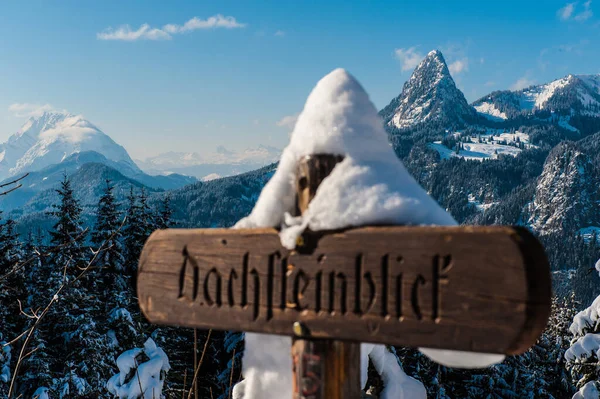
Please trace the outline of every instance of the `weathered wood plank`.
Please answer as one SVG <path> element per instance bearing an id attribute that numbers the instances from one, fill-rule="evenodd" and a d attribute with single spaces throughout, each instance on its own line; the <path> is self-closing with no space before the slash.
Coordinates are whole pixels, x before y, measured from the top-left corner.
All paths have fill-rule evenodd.
<path id="1" fill-rule="evenodd" d="M 313 337 L 425 347 L 512 354 L 522 353 L 532 345 L 545 327 L 550 307 L 551 286 L 548 262 L 540 243 L 528 232 L 520 227 L 368 227 L 307 237 L 306 243 L 318 239 L 318 245 L 302 253 L 283 249 L 275 229 L 230 230 L 226 229 L 186 230 L 173 229 L 155 232 L 149 239 L 141 256 L 138 280 L 138 296 L 143 313 L 153 323 L 204 328 L 229 329 L 289 335 L 293 335 L 292 326 L 295 321 L 302 321 Z"/>
<path id="2" fill-rule="evenodd" d="M 357 399 L 361 397 L 361 390 L 360 383 L 361 379 L 360 360 L 360 344 L 335 340 L 315 340 L 295 339 L 292 346 L 293 374 L 293 399 Z"/>

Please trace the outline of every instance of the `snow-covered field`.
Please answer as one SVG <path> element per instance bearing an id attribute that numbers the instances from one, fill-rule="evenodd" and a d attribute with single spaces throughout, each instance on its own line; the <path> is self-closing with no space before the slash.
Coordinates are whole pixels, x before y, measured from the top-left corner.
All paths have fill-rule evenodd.
<path id="1" fill-rule="evenodd" d="M 468 197 L 468 202 L 474 206 L 475 206 L 478 211 L 482 212 L 499 203 L 498 202 L 482 203 L 472 194 L 469 194 Z"/>
<path id="2" fill-rule="evenodd" d="M 497 159 L 498 155 L 504 155 L 517 156 L 522 150 L 520 146 L 526 149 L 537 148 L 530 143 L 529 135 L 518 131 L 513 133 L 495 129 L 488 129 L 485 135 L 462 137 L 462 149 L 457 153 L 455 149 L 451 149 L 443 145 L 441 141 L 436 141 L 429 144 L 429 147 L 437 151 L 440 155 L 442 159 L 448 159 L 452 157 L 457 157 L 470 160 L 474 160 Z M 457 139 L 461 138 L 461 132 L 453 132 L 452 135 Z"/>
<path id="3" fill-rule="evenodd" d="M 464 149 L 459 151 L 459 153 L 444 146 L 440 141 L 437 141 L 428 145 L 437 151 L 438 151 L 442 159 L 448 159 L 452 157 L 458 157 L 470 160 L 477 160 L 482 161 L 486 159 L 495 159 L 501 154 L 513 156 L 517 156 L 522 150 L 513 146 L 494 144 L 472 143 L 464 143 Z"/>

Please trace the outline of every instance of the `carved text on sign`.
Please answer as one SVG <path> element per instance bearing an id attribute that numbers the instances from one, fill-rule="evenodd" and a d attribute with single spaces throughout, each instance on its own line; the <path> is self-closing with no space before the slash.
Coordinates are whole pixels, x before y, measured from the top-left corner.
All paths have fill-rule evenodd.
<path id="1" fill-rule="evenodd" d="M 432 255 L 429 267 L 416 273 L 407 266 L 409 259 L 397 254 L 367 254 L 359 253 L 353 256 L 346 254 L 325 254 L 303 255 L 293 252 L 283 255 L 279 252 L 260 254 L 249 252 L 227 262 L 211 262 L 209 257 L 195 258 L 185 246 L 180 274 L 179 299 L 199 306 L 236 308 L 251 312 L 253 320 L 261 319 L 271 320 L 276 312 L 293 312 L 336 315 L 344 316 L 351 313 L 359 317 L 366 315 L 378 316 L 384 319 L 396 318 L 400 322 L 406 319 L 439 322 L 443 316 L 443 287 L 448 284 L 453 263 L 450 255 Z M 346 264 L 351 261 L 353 272 L 337 271 L 333 265 Z M 378 331 L 374 325 L 373 334 Z M 264 289 L 267 295 L 261 295 Z"/>

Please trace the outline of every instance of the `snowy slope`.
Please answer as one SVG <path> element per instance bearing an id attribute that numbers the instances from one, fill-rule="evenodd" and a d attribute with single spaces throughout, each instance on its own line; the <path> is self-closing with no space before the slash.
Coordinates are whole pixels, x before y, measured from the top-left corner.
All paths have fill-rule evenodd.
<path id="1" fill-rule="evenodd" d="M 10 137 L 6 143 L 0 145 L 0 152 L 2 156 L 0 163 L 0 178 L 42 169 L 47 166 L 61 162 L 72 154 L 87 151 L 96 151 L 112 161 L 127 164 L 131 169 L 139 170 L 124 148 L 116 143 L 107 135 L 80 115 L 76 115 L 60 112 L 48 112 L 39 117 L 29 119 L 16 134 Z"/>
<path id="2" fill-rule="evenodd" d="M 485 117 L 491 120 L 505 120 L 508 118 L 505 112 L 500 111 L 495 105 L 494 103 L 483 102 L 474 106 L 474 107 L 477 112 L 481 114 Z"/>
<path id="3" fill-rule="evenodd" d="M 600 117 L 600 75 L 570 75 L 545 84 L 531 86 L 517 91 L 500 91 L 494 92 L 476 101 L 472 105 L 481 115 L 494 120 L 511 118 L 523 114 L 530 114 L 539 111 L 545 111 L 558 112 L 565 115 L 580 114 Z"/>
<path id="4" fill-rule="evenodd" d="M 450 124 L 457 124 L 476 118 L 476 112 L 467 102 L 463 94 L 456 86 L 441 51 L 435 50 L 430 52 L 427 56 L 417 67 L 408 81 L 404 84 L 401 94 L 380 112 L 387 126 L 399 129 L 406 129 L 423 122 L 438 122 Z"/>

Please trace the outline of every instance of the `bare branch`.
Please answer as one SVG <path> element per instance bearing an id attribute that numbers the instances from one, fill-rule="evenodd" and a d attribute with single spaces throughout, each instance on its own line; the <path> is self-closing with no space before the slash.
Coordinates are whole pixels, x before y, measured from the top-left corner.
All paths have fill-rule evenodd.
<path id="1" fill-rule="evenodd" d="M 6 195 L 22 187 L 22 184 L 20 184 L 20 181 L 26 178 L 29 174 L 29 172 L 21 177 L 14 180 L 6 183 L 0 184 L 0 188 L 2 188 L 10 186 L 17 184 L 18 185 L 7 190 L 0 192 L 0 196 Z"/>
<path id="2" fill-rule="evenodd" d="M 212 330 L 211 328 L 208 332 L 203 350 L 199 363 L 196 366 L 196 370 L 195 370 L 191 386 L 195 386 L 199 371 L 203 362 L 204 357 L 207 349 L 208 344 L 210 341 Z M 188 394 L 188 395 L 187 399 L 191 399 L 192 391 L 191 389 Z"/>

